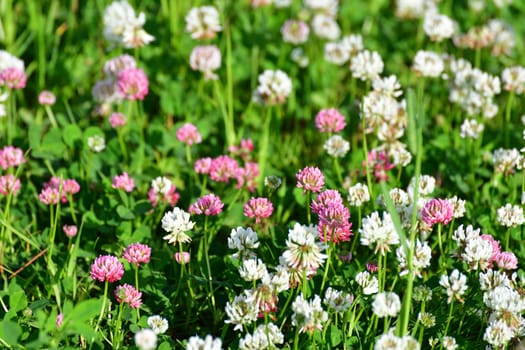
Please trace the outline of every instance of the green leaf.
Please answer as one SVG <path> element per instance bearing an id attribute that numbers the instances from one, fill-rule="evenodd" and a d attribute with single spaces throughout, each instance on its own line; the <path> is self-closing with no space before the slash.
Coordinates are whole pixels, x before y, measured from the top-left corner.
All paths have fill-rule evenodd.
<path id="1" fill-rule="evenodd" d="M 75 124 L 68 124 L 63 130 L 62 132 L 62 136 L 65 144 L 70 148 L 74 148 L 76 142 L 82 142 L 82 132 L 80 128 Z"/>
<path id="2" fill-rule="evenodd" d="M 16 323 L 12 321 L 8 320 L 2 320 L 4 321 L 0 321 L 0 338 L 10 345 L 17 345 L 17 341 L 22 332 L 22 330 L 20 326 Z"/>
<path id="3" fill-rule="evenodd" d="M 121 218 L 125 220 L 131 220 L 135 218 L 135 216 L 131 210 L 122 205 L 118 205 L 120 206 L 117 206 L 117 213 L 119 216 Z"/>
<path id="4" fill-rule="evenodd" d="M 89 320 L 93 318 L 99 314 L 101 306 L 102 299 L 90 299 L 85 301 L 81 302 L 77 305 L 76 305 L 71 313 L 72 314 L 66 317 L 69 319 L 75 320 L 75 322 L 81 322 Z"/>
<path id="5" fill-rule="evenodd" d="M 341 343 L 342 339 L 342 331 L 334 325 L 330 325 L 329 329 L 328 330 L 328 335 L 330 340 L 330 344 L 333 348 L 334 347 Z"/>
<path id="6" fill-rule="evenodd" d="M 10 293 L 9 302 L 10 311 L 18 312 L 27 308 L 27 298 L 25 294 L 24 290 L 20 290 L 14 293 Z"/>
<path id="7" fill-rule="evenodd" d="M 172 348 L 170 344 L 168 342 L 164 342 L 159 345 L 158 350 L 168 350 Z"/>

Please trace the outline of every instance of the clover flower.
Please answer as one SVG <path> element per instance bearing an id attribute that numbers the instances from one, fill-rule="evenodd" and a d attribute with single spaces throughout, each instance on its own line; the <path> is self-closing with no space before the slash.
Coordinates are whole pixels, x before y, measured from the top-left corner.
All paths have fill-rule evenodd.
<path id="1" fill-rule="evenodd" d="M 132 308 L 139 308 L 142 304 L 141 296 L 142 298 L 142 293 L 138 291 L 132 286 L 128 284 L 122 284 L 124 285 L 117 286 L 114 292 L 115 297 L 118 303 L 126 303 Z"/>
<path id="2" fill-rule="evenodd" d="M 104 37 L 113 45 L 122 46 L 126 48 L 135 48 L 143 46 L 154 40 L 154 37 L 147 33 L 143 28 L 145 21 L 145 15 L 141 12 L 137 17 L 134 10 L 126 0 L 122 0 L 118 1 L 113 1 L 110 5 L 105 8 L 103 16 L 104 30 Z"/>
<path id="3" fill-rule="evenodd" d="M 223 208 L 224 204 L 219 197 L 213 194 L 209 194 L 202 197 L 198 198 L 196 202 L 190 205 L 188 212 L 192 214 L 203 214 L 207 216 L 215 216 L 221 213 Z"/>
<path id="4" fill-rule="evenodd" d="M 113 112 L 109 118 L 109 122 L 112 128 L 116 128 L 125 126 L 127 123 L 127 118 L 124 114 L 116 112 L 114 114 Z"/>
<path id="5" fill-rule="evenodd" d="M 189 338 L 187 343 L 186 350 L 200 350 L 204 349 L 209 350 L 222 350 L 222 342 L 220 338 L 214 338 L 210 335 L 208 335 L 203 339 L 197 336 L 193 336 Z"/>
<path id="6" fill-rule="evenodd" d="M 370 200 L 370 196 L 368 188 L 366 184 L 358 183 L 357 184 L 353 186 L 348 189 L 348 201 L 351 206 L 354 206 L 359 207 Z"/>
<path id="7" fill-rule="evenodd" d="M 463 303 L 462 295 L 466 292 L 467 288 L 467 277 L 456 269 L 455 268 L 449 276 L 445 275 L 447 274 L 442 275 L 440 279 L 439 284 L 445 288 L 448 297 L 447 302 L 449 304 L 455 299 Z"/>
<path id="8" fill-rule="evenodd" d="M 307 41 L 310 29 L 306 23 L 302 21 L 296 20 L 287 20 L 281 28 L 281 33 L 283 37 L 283 41 L 291 43 L 296 45 L 304 43 Z"/>
<path id="9" fill-rule="evenodd" d="M 97 257 L 91 266 L 90 276 L 94 280 L 102 282 L 114 282 L 119 281 L 124 273 L 124 267 L 120 262 L 117 257 L 109 255 L 103 255 L 98 257 Z"/>
<path id="10" fill-rule="evenodd" d="M 23 152 L 20 148 L 15 147 L 11 146 L 4 146 L 0 151 L 0 167 L 4 170 L 11 168 L 15 168 L 26 162 Z"/>
<path id="11" fill-rule="evenodd" d="M 8 196 L 9 194 L 16 195 L 19 193 L 21 187 L 21 183 L 19 179 L 15 178 L 16 177 L 12 174 L 8 174 L 6 175 L 2 175 L 0 178 L 0 194 L 5 195 L 3 196 Z"/>
<path id="12" fill-rule="evenodd" d="M 167 330 L 169 325 L 168 324 L 168 320 L 158 315 L 155 315 L 148 317 L 147 322 L 148 326 L 156 333 L 154 334 L 164 334 Z"/>
<path id="13" fill-rule="evenodd" d="M 16 67 L 9 67 L 0 71 L 0 86 L 5 86 L 10 89 L 21 89 L 25 88 L 26 84 L 26 76 L 25 71 Z"/>
<path id="14" fill-rule="evenodd" d="M 228 249 L 235 249 L 238 251 L 231 257 L 243 260 L 255 257 L 257 255 L 252 251 L 259 247 L 259 243 L 257 233 L 250 228 L 236 227 L 238 228 L 232 230 L 228 239 Z"/>
<path id="15" fill-rule="evenodd" d="M 178 129 L 176 133 L 176 136 L 179 141 L 186 144 L 186 145 L 191 146 L 194 144 L 197 144 L 202 142 L 202 138 L 196 126 L 190 123 L 186 123 Z"/>
<path id="16" fill-rule="evenodd" d="M 292 304 L 293 315 L 292 316 L 292 325 L 299 327 L 299 332 L 312 334 L 317 330 L 321 330 L 328 319 L 328 313 L 322 309 L 320 296 L 315 295 L 313 299 L 309 301 L 304 298 L 303 294 L 299 294 Z"/>
<path id="17" fill-rule="evenodd" d="M 398 314 L 401 309 L 401 303 L 399 297 L 396 293 L 390 292 L 383 292 L 375 295 L 374 300 L 372 304 L 372 308 L 375 315 L 380 318 L 389 317 L 394 317 Z"/>
<path id="18" fill-rule="evenodd" d="M 500 225 L 507 227 L 515 227 L 523 224 L 525 221 L 523 210 L 520 206 L 507 203 L 505 206 L 501 207 L 497 210 L 497 220 Z"/>
<path id="19" fill-rule="evenodd" d="M 62 228 L 67 237 L 71 238 L 77 235 L 78 229 L 76 225 L 64 225 Z"/>
<path id="20" fill-rule="evenodd" d="M 321 192 L 321 190 L 324 185 L 324 176 L 319 168 L 315 167 L 305 167 L 296 174 L 297 184 L 296 186 L 303 189 L 303 193 L 306 193 L 307 191 L 316 192 Z"/>
<path id="21" fill-rule="evenodd" d="M 242 331 L 244 326 L 249 324 L 257 320 L 258 312 L 257 305 L 250 300 L 245 294 L 241 294 L 234 297 L 233 302 L 227 302 L 225 307 L 225 311 L 228 318 L 225 321 L 225 323 L 230 323 L 235 325 L 234 330 Z"/>
<path id="22" fill-rule="evenodd" d="M 449 202 L 445 199 L 430 199 L 425 205 L 421 212 L 422 218 L 426 225 L 432 226 L 438 223 L 446 225 L 452 220 L 453 216 L 453 208 Z"/>
<path id="23" fill-rule="evenodd" d="M 343 130 L 346 125 L 345 118 L 335 107 L 330 109 L 324 109 L 318 112 L 315 118 L 315 123 L 316 127 L 320 132 L 331 133 L 339 132 Z"/>
<path id="24" fill-rule="evenodd" d="M 132 192 L 135 187 L 134 179 L 130 177 L 127 173 L 128 172 L 124 172 L 124 173 L 120 175 L 116 175 L 113 179 L 112 184 L 112 188 L 122 190 L 126 192 Z"/>
<path id="25" fill-rule="evenodd" d="M 195 223 L 190 220 L 190 214 L 179 208 L 176 207 L 170 212 L 165 213 L 162 219 L 162 228 L 169 233 L 162 238 L 168 241 L 169 244 L 186 243 L 191 241 L 191 237 L 186 234 L 185 232 L 193 229 Z"/>
<path id="26" fill-rule="evenodd" d="M 213 72 L 221 67 L 221 53 L 217 46 L 213 45 L 206 45 L 204 46 L 198 46 L 193 49 L 190 55 L 189 61 L 190 65 L 193 70 L 202 72 L 204 76 L 204 80 L 217 80 L 218 76 Z"/>
<path id="27" fill-rule="evenodd" d="M 139 243 L 133 243 L 126 247 L 123 252 L 123 258 L 131 264 L 135 264 L 137 267 L 141 263 L 149 263 L 151 254 L 151 248 L 147 245 Z"/>
<path id="28" fill-rule="evenodd" d="M 134 338 L 135 344 L 139 349 L 140 350 L 153 350 L 157 348 L 157 334 L 152 330 L 148 328 L 147 328 L 139 330 L 135 335 Z"/>
<path id="29" fill-rule="evenodd" d="M 87 144 L 90 150 L 94 152 L 100 152 L 105 149 L 106 145 L 105 144 L 105 139 L 103 136 L 95 135 L 94 136 L 88 137 L 87 140 Z"/>
<path id="30" fill-rule="evenodd" d="M 364 81 L 368 80 L 372 81 L 378 77 L 382 73 L 384 66 L 383 61 L 381 57 L 377 52 L 365 50 L 360 52 L 351 60 L 350 68 L 353 77 Z"/>
<path id="31" fill-rule="evenodd" d="M 256 223 L 260 223 L 262 219 L 268 218 L 273 212 L 273 206 L 270 200 L 266 198 L 262 197 L 257 198 L 253 197 L 244 205 L 244 215 L 248 217 L 256 219 Z"/>
<path id="32" fill-rule="evenodd" d="M 38 101 L 40 105 L 45 105 L 50 106 L 54 105 L 56 101 L 56 97 L 55 96 L 51 91 L 50 91 L 45 90 L 41 91 L 38 97 Z"/>
<path id="33" fill-rule="evenodd" d="M 286 101 L 292 90 L 292 81 L 286 73 L 280 70 L 265 70 L 258 78 L 258 82 L 259 84 L 254 92 L 253 98 L 255 102 L 270 106 L 282 104 Z"/>
<path id="34" fill-rule="evenodd" d="M 154 208 L 160 203 L 164 203 L 169 205 L 173 207 L 176 205 L 181 195 L 176 191 L 176 187 L 170 180 L 162 176 L 160 176 L 152 180 L 150 189 L 148 192 L 148 199 Z"/>
<path id="35" fill-rule="evenodd" d="M 222 29 L 219 19 L 219 14 L 216 8 L 212 6 L 202 6 L 200 7 L 195 7 L 191 9 L 185 18 L 186 26 L 185 31 L 191 33 L 191 37 L 194 39 L 213 39 Z"/>
<path id="36" fill-rule="evenodd" d="M 118 85 L 119 91 L 124 98 L 128 100 L 143 100 L 149 91 L 149 84 L 148 79 L 146 75 L 142 69 L 138 68 L 125 68 L 119 72 L 118 77 Z"/>

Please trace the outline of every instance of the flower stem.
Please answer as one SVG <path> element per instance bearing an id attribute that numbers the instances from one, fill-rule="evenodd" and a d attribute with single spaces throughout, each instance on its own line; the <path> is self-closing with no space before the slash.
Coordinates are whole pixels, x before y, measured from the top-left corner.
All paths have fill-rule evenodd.
<path id="1" fill-rule="evenodd" d="M 205 219 L 203 236 L 204 244 L 204 252 L 208 275 L 208 280 L 209 292 L 211 297 L 211 301 L 213 312 L 215 317 L 216 310 L 214 292 L 212 282 L 212 277 L 210 264 L 208 250 L 209 249 L 208 244 L 208 234 L 207 230 L 208 222 L 208 218 L 206 215 Z"/>
<path id="2" fill-rule="evenodd" d="M 450 305 L 449 312 L 445 329 L 443 336 L 443 337 L 447 336 L 449 327 L 450 326 L 450 322 L 452 318 L 453 307 L 454 303 L 454 299 L 452 299 Z M 441 342 L 440 350 L 441 349 L 443 348 L 443 342 Z"/>
<path id="3" fill-rule="evenodd" d="M 104 314 L 106 303 L 107 296 L 108 292 L 108 288 L 109 282 L 106 280 L 105 282 L 103 299 L 102 304 L 102 306 L 100 312 L 99 317 L 96 324 L 95 328 L 95 332 L 97 332 Z"/>

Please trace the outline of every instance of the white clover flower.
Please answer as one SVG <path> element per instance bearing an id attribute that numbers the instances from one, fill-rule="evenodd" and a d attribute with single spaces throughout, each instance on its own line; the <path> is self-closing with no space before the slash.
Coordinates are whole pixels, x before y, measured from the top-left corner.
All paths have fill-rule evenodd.
<path id="1" fill-rule="evenodd" d="M 444 349 L 447 350 L 456 350 L 457 348 L 457 344 L 455 338 L 448 336 L 444 336 L 442 339 L 442 344 Z"/>
<path id="2" fill-rule="evenodd" d="M 298 47 L 299 48 L 294 48 L 291 52 L 291 60 L 297 64 L 298 66 L 303 68 L 308 66 L 309 62 L 309 58 L 308 57 L 302 48 Z"/>
<path id="3" fill-rule="evenodd" d="M 370 201 L 370 196 L 367 185 L 361 183 L 357 183 L 357 184 L 349 188 L 348 193 L 348 200 L 350 205 L 352 206 L 356 206 L 358 207 L 369 201 Z"/>
<path id="4" fill-rule="evenodd" d="M 292 268 L 301 270 L 306 269 L 308 274 L 314 273 L 323 263 L 328 256 L 321 252 L 325 249 L 324 245 L 315 241 L 318 235 L 316 227 L 312 226 L 304 226 L 296 223 L 292 230 L 290 229 L 286 242 L 287 250 L 284 251 L 282 255 L 284 261 L 287 266 Z"/>
<path id="5" fill-rule="evenodd" d="M 471 270 L 476 270 L 478 269 L 485 270 L 489 267 L 490 261 L 493 255 L 493 247 L 491 242 L 480 237 L 470 240 L 466 241 L 466 245 L 461 257 L 468 265 Z"/>
<path id="6" fill-rule="evenodd" d="M 352 295 L 328 287 L 325 293 L 325 297 L 323 303 L 328 306 L 328 308 L 333 310 L 337 312 L 344 312 L 349 309 L 352 304 L 354 299 Z"/>
<path id="7" fill-rule="evenodd" d="M 247 259 L 255 257 L 256 255 L 252 250 L 259 248 L 259 243 L 257 233 L 250 228 L 244 228 L 239 226 L 231 231 L 230 236 L 228 239 L 228 247 L 231 249 L 236 249 L 237 253 L 233 254 L 233 257 L 237 259 Z"/>
<path id="8" fill-rule="evenodd" d="M 244 326 L 256 321 L 257 320 L 258 312 L 257 304 L 253 303 L 245 294 L 240 294 L 242 295 L 235 296 L 233 301 L 226 303 L 225 311 L 228 318 L 225 322 L 230 323 L 235 325 L 234 330 L 242 331 Z"/>
<path id="9" fill-rule="evenodd" d="M 511 67 L 508 67 L 503 70 L 501 76 L 501 81 L 502 79 L 504 89 L 508 91 L 512 91 L 518 95 L 524 94 L 525 90 L 525 67 L 519 66 L 515 66 Z"/>
<path id="10" fill-rule="evenodd" d="M 378 293 L 378 281 L 377 277 L 372 275 L 367 271 L 363 271 L 363 272 L 358 273 L 355 278 L 355 279 L 357 283 L 363 290 L 363 294 L 365 295 L 369 295 Z"/>
<path id="11" fill-rule="evenodd" d="M 434 52 L 420 50 L 417 52 L 415 58 L 414 56 L 413 70 L 418 74 L 425 77 L 439 77 L 444 69 L 444 64 L 443 60 L 440 55 Z"/>
<path id="12" fill-rule="evenodd" d="M 89 137 L 87 139 L 87 143 L 90 150 L 97 153 L 103 151 L 105 148 L 105 138 L 101 136 L 97 135 L 93 135 L 95 136 Z"/>
<path id="13" fill-rule="evenodd" d="M 520 206 L 507 203 L 505 206 L 501 207 L 497 210 L 497 220 L 500 225 L 507 227 L 514 227 L 522 225 L 525 221 L 523 210 Z"/>
<path id="14" fill-rule="evenodd" d="M 335 42 L 329 42 L 324 45 L 324 56 L 325 60 L 333 64 L 341 66 L 347 62 L 350 58 L 350 53 L 342 47 L 339 43 Z"/>
<path id="15" fill-rule="evenodd" d="M 4 50 L 0 50 L 0 71 L 1 71 L 7 68 L 16 68 L 21 71 L 25 71 L 25 65 L 23 61 L 17 57 Z"/>
<path id="16" fill-rule="evenodd" d="M 213 38 L 217 35 L 216 33 L 222 30 L 219 19 L 219 14 L 216 8 L 212 6 L 204 6 L 200 7 L 195 7 L 190 10 L 185 19 L 186 23 L 185 31 L 191 33 L 192 39 L 209 39 Z"/>
<path id="17" fill-rule="evenodd" d="M 375 295 L 374 300 L 372 304 L 373 311 L 376 316 L 380 318 L 389 317 L 395 317 L 399 312 L 401 308 L 401 303 L 399 297 L 396 293 L 390 292 L 383 292 Z"/>
<path id="18" fill-rule="evenodd" d="M 253 334 L 246 334 L 245 337 L 240 339 L 239 346 L 239 350 L 273 349 L 277 349 L 276 344 L 282 344 L 284 341 L 284 336 L 278 327 L 274 323 L 269 322 L 267 328 L 264 323 L 258 326 Z M 269 340 L 271 344 L 268 344 L 268 340 Z"/>
<path id="19" fill-rule="evenodd" d="M 162 334 L 166 332 L 168 328 L 168 321 L 164 318 L 158 315 L 155 315 L 148 317 L 147 322 L 148 326 L 156 333 L 154 334 Z"/>
<path id="20" fill-rule="evenodd" d="M 466 292 L 467 288 L 467 279 L 465 275 L 461 273 L 455 268 L 450 275 L 450 277 L 445 274 L 441 276 L 439 284 L 445 288 L 448 296 L 447 303 L 451 303 L 453 299 L 463 302 L 462 295 Z"/>
<path id="21" fill-rule="evenodd" d="M 151 181 L 151 186 L 156 194 L 159 194 L 164 196 L 168 194 L 172 186 L 172 183 L 168 178 L 161 176 L 158 177 Z"/>
<path id="22" fill-rule="evenodd" d="M 503 173 L 506 175 L 510 174 L 514 172 L 516 168 L 520 167 L 523 160 L 522 156 L 516 148 L 510 149 L 505 149 L 499 148 L 494 151 L 492 158 L 496 172 Z"/>
<path id="23" fill-rule="evenodd" d="M 436 13 L 427 13 L 424 19 L 423 24 L 423 28 L 425 33 L 429 36 L 432 41 L 439 42 L 445 39 L 451 38 L 455 33 L 457 26 L 456 22 L 449 17 L 448 16 Z"/>
<path id="24" fill-rule="evenodd" d="M 395 75 L 391 75 L 387 77 L 379 77 L 373 80 L 372 86 L 373 90 L 381 94 L 392 97 L 392 98 L 396 98 L 402 95 L 401 85 L 400 84 L 397 77 Z"/>
<path id="25" fill-rule="evenodd" d="M 247 259 L 242 262 L 242 266 L 239 269 L 239 273 L 241 277 L 246 281 L 255 281 L 263 278 L 268 272 L 265 264 L 259 259 Z"/>
<path id="26" fill-rule="evenodd" d="M 504 320 L 497 320 L 490 323 L 486 329 L 484 334 L 483 339 L 495 348 L 499 348 L 503 347 L 512 339 L 514 335 L 512 329 L 508 326 Z"/>
<path id="27" fill-rule="evenodd" d="M 253 99 L 257 102 L 267 105 L 276 105 L 284 103 L 292 90 L 292 82 L 286 73 L 280 70 L 272 71 L 274 70 L 266 70 L 261 74 L 259 75 L 258 80 L 259 84 L 254 93 Z"/>
<path id="28" fill-rule="evenodd" d="M 463 217 L 466 211 L 465 205 L 467 201 L 458 198 L 457 196 L 453 196 L 453 197 L 447 199 L 453 208 L 453 218 L 459 218 Z"/>
<path id="29" fill-rule="evenodd" d="M 414 275 L 421 278 L 421 271 L 430 266 L 430 263 L 432 252 L 430 247 L 426 241 L 421 242 L 417 238 L 416 242 L 413 259 L 412 261 L 414 269 Z M 408 265 L 406 256 L 404 248 L 401 246 L 396 249 L 396 254 L 399 264 L 401 271 L 400 276 L 408 274 Z M 406 243 L 410 246 L 410 241 Z"/>
<path id="30" fill-rule="evenodd" d="M 283 41 L 291 43 L 296 45 L 304 43 L 308 40 L 308 37 L 310 30 L 308 26 L 305 22 L 296 20 L 287 20 L 281 28 L 281 33 L 283 37 Z"/>
<path id="31" fill-rule="evenodd" d="M 122 46 L 126 48 L 133 48 L 140 47 L 149 43 L 154 40 L 154 37 L 144 31 L 143 27 L 145 23 L 145 15 L 141 12 L 137 18 L 134 10 L 126 0 L 118 0 L 112 2 L 104 11 L 103 19 L 104 27 L 104 37 L 113 45 Z"/>
<path id="32" fill-rule="evenodd" d="M 191 52 L 189 61 L 192 69 L 198 71 L 202 72 L 205 80 L 215 80 L 219 77 L 212 71 L 219 69 L 221 65 L 221 53 L 217 46 L 213 45 L 196 46 Z"/>
<path id="33" fill-rule="evenodd" d="M 139 331 L 134 335 L 135 345 L 141 350 L 153 350 L 157 348 L 157 335 L 153 330 L 149 329 L 146 328 Z"/>
<path id="34" fill-rule="evenodd" d="M 203 339 L 197 336 L 193 336 L 189 338 L 187 343 L 186 350 L 222 350 L 222 342 L 220 338 L 214 338 L 210 335 L 208 335 Z"/>
<path id="35" fill-rule="evenodd" d="M 504 271 L 494 270 L 490 269 L 485 272 L 480 272 L 479 276 L 480 288 L 483 291 L 489 291 L 494 289 L 499 286 L 506 286 L 512 288 L 513 283 Z"/>
<path id="36" fill-rule="evenodd" d="M 194 228 L 195 223 L 190 220 L 190 214 L 179 208 L 176 207 L 170 212 L 165 213 L 162 219 L 162 227 L 168 234 L 163 237 L 164 240 L 168 240 L 168 244 L 185 243 L 190 242 L 191 238 L 185 232 L 190 230 Z"/>
<path id="37" fill-rule="evenodd" d="M 377 211 L 362 219 L 362 226 L 359 230 L 360 234 L 360 244 L 373 248 L 375 253 L 379 252 L 383 255 L 391 251 L 390 246 L 399 244 L 399 236 L 396 230 L 390 214 L 384 211 L 381 219 L 378 212 Z"/>
<path id="38" fill-rule="evenodd" d="M 428 196 L 434 191 L 436 182 L 435 178 L 429 175 L 421 175 L 419 179 L 419 197 Z M 407 189 L 410 198 L 414 198 L 414 192 L 415 180 L 414 176 L 411 180 Z"/>
<path id="39" fill-rule="evenodd" d="M 292 2 L 292 0 L 273 0 L 273 3 L 276 8 L 285 8 L 290 6 Z"/>
<path id="40" fill-rule="evenodd" d="M 465 119 L 463 123 L 460 128 L 460 137 L 462 138 L 466 138 L 477 139 L 482 131 L 484 130 L 484 126 L 482 123 L 478 123 L 475 119 Z"/>
<path id="41" fill-rule="evenodd" d="M 373 81 L 375 79 L 383 72 L 384 64 L 382 59 L 380 55 L 375 51 L 371 52 L 367 50 L 359 52 L 356 56 L 352 58 L 350 68 L 353 77 L 364 81 L 367 80 Z"/>
<path id="42" fill-rule="evenodd" d="M 334 18 L 337 14 L 338 8 L 338 0 L 304 0 L 304 6 L 309 9 L 317 13 L 322 13 Z"/>
<path id="43" fill-rule="evenodd" d="M 381 335 L 374 346 L 374 350 L 419 350 L 420 346 L 417 340 L 411 336 L 407 335 L 403 337 L 398 337 L 391 331 L 382 335 Z"/>
<path id="44" fill-rule="evenodd" d="M 342 138 L 340 135 L 333 135 L 326 141 L 323 147 L 327 152 L 331 156 L 338 158 L 343 158 L 347 154 L 350 149 L 350 143 Z"/>
<path id="45" fill-rule="evenodd" d="M 269 283 L 275 291 L 277 293 L 290 289 L 290 280 L 291 276 L 286 266 L 278 265 L 274 274 L 271 274 L 268 276 L 270 279 Z"/>
<path id="46" fill-rule="evenodd" d="M 103 69 L 104 73 L 107 77 L 117 81 L 119 73 L 124 69 L 129 68 L 136 68 L 136 63 L 135 59 L 131 56 L 127 54 L 123 54 L 106 61 Z"/>
<path id="47" fill-rule="evenodd" d="M 292 304 L 293 315 L 292 316 L 292 325 L 299 327 L 299 332 L 312 334 L 316 330 L 321 330 L 328 319 L 328 313 L 322 309 L 320 296 L 315 295 L 313 300 L 305 300 L 302 294 L 299 294 Z"/>
<path id="48" fill-rule="evenodd" d="M 521 314 L 525 309 L 525 298 L 519 294 L 516 290 L 507 285 L 499 285 L 493 289 L 488 291 L 483 294 L 483 300 L 485 305 L 492 310 L 496 311 L 501 313 L 508 312 L 516 314 Z"/>
<path id="49" fill-rule="evenodd" d="M 474 240 L 480 237 L 480 229 L 474 229 L 472 225 L 468 225 L 466 229 L 465 230 L 463 224 L 462 224 L 456 228 L 452 236 L 452 239 L 456 242 L 458 246 L 462 247 L 466 245 L 468 241 Z"/>
<path id="50" fill-rule="evenodd" d="M 97 102 L 101 104 L 109 104 L 118 102 L 122 101 L 123 97 L 119 90 L 118 85 L 113 78 L 106 78 L 108 79 L 99 80 L 96 82 L 92 90 L 93 99 Z"/>
<path id="51" fill-rule="evenodd" d="M 435 326 L 435 316 L 428 312 L 419 312 L 418 315 L 417 320 L 426 328 L 431 328 Z"/>
<path id="52" fill-rule="evenodd" d="M 336 21 L 332 17 L 321 14 L 318 14 L 313 17 L 311 24 L 314 34 L 320 38 L 330 40 L 334 40 L 338 39 L 341 33 L 340 27 Z"/>
<path id="53" fill-rule="evenodd" d="M 427 13 L 433 13 L 437 12 L 437 8 L 436 4 L 432 1 L 424 0 L 396 0 L 396 8 L 395 13 L 397 17 L 404 19 L 414 19 L 423 17 Z"/>

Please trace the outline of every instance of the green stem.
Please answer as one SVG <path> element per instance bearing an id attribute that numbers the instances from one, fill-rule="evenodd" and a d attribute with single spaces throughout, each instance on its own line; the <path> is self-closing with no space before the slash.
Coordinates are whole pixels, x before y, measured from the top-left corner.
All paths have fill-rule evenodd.
<path id="1" fill-rule="evenodd" d="M 335 157 L 334 160 L 334 165 L 336 172 L 337 177 L 340 184 L 342 186 L 344 181 L 343 180 L 343 179 L 340 167 L 339 161 L 337 157 Z"/>
<path id="2" fill-rule="evenodd" d="M 510 232 L 511 228 L 509 228 L 511 227 L 507 228 L 505 238 L 505 250 L 508 251 L 509 251 L 510 237 Z"/>
<path id="3" fill-rule="evenodd" d="M 445 329 L 443 336 L 443 337 L 447 336 L 449 327 L 450 326 L 450 322 L 452 318 L 453 307 L 454 303 L 454 299 L 452 299 L 450 305 L 449 312 Z M 441 349 L 443 348 L 443 342 L 441 342 L 440 350 Z"/>
<path id="4" fill-rule="evenodd" d="M 207 270 L 208 274 L 207 279 L 208 281 L 209 291 L 211 298 L 210 298 L 212 306 L 214 316 L 215 318 L 216 311 L 216 307 L 213 287 L 212 282 L 212 276 L 209 258 L 208 249 L 208 234 L 207 230 L 208 222 L 208 216 L 206 216 L 205 219 L 203 236 L 204 244 L 204 251 Z"/>
<path id="5" fill-rule="evenodd" d="M 108 292 L 108 288 L 109 282 L 106 280 L 105 282 L 103 299 L 102 304 L 102 306 L 100 312 L 99 317 L 96 324 L 95 328 L 95 332 L 97 332 L 104 314 L 106 303 L 107 296 Z"/>
<path id="6" fill-rule="evenodd" d="M 50 106 L 48 105 L 44 105 L 44 108 L 49 119 L 53 127 L 54 128 L 58 128 L 58 125 L 53 112 Z"/>
<path id="7" fill-rule="evenodd" d="M 329 269 L 331 260 L 332 258 L 332 254 L 334 247 L 334 243 L 332 238 L 330 241 L 330 242 L 327 260 L 326 261 L 326 265 L 324 271 L 321 287 L 321 292 L 324 291 L 324 287 L 326 282 Z"/>
<path id="8" fill-rule="evenodd" d="M 113 345 L 113 349 L 115 350 L 119 349 L 120 345 L 122 332 L 121 333 L 122 315 L 122 311 L 124 303 L 122 300 L 119 305 L 117 320 L 115 324 L 114 334 Z"/>
<path id="9" fill-rule="evenodd" d="M 309 191 L 308 190 L 306 194 L 307 196 L 307 217 L 308 225 L 312 224 L 311 223 L 311 192 Z"/>
<path id="10" fill-rule="evenodd" d="M 510 91 L 507 102 L 506 106 L 505 115 L 505 147 L 509 147 L 509 141 L 510 137 L 509 137 L 511 122 L 511 115 L 515 92 L 514 91 Z"/>
<path id="11" fill-rule="evenodd" d="M 268 106 L 266 109 L 266 120 L 265 118 L 263 133 L 261 143 L 260 151 L 258 156 L 259 174 L 260 172 L 259 181 L 259 191 L 262 192 L 263 182 L 264 184 L 265 170 L 268 156 L 270 128 L 272 116 L 272 107 Z"/>

